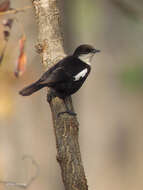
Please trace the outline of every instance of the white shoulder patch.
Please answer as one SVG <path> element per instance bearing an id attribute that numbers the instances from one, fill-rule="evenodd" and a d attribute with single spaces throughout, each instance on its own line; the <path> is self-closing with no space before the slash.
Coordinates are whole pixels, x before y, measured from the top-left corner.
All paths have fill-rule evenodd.
<path id="1" fill-rule="evenodd" d="M 83 78 L 86 74 L 88 70 L 87 69 L 87 68 L 83 70 L 76 75 L 74 77 L 74 81 L 76 81 L 80 79 L 81 78 Z"/>

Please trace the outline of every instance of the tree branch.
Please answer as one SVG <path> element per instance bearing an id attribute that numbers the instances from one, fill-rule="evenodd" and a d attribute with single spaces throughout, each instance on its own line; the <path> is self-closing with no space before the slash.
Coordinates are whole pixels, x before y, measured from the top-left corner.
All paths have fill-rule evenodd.
<path id="1" fill-rule="evenodd" d="M 33 7 L 29 6 L 27 6 L 25 7 L 16 9 L 12 9 L 2 12 L 0 12 L 0 16 L 11 14 L 16 14 L 17 13 L 27 11 L 25 10 L 30 9 Z"/>
<path id="2" fill-rule="evenodd" d="M 65 105 L 62 99 L 56 97 L 52 97 L 52 101 L 50 103 L 52 113 L 57 149 L 57 161 L 59 162 L 61 169 L 62 177 L 64 184 L 66 190 L 87 190 L 88 188 L 83 166 L 82 164 L 80 150 L 78 140 L 78 122 L 75 116 L 71 116 L 67 114 L 60 115 L 58 118 L 58 113 L 66 110 Z M 61 22 L 60 11 L 57 5 L 57 0 L 32 0 L 35 9 L 35 13 L 39 31 L 38 44 L 36 45 L 37 49 L 41 56 L 43 65 L 49 68 L 52 65 L 56 63 L 64 57 L 65 57 L 63 46 L 63 37 L 61 31 Z M 72 102 L 71 97 L 69 97 L 67 103 L 69 107 L 73 110 Z"/>

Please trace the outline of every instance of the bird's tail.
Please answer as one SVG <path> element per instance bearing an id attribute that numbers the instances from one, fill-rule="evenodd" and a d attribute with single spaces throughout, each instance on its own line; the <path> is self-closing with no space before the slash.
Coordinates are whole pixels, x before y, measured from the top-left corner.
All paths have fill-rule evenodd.
<path id="1" fill-rule="evenodd" d="M 37 82 L 36 82 L 32 84 L 27 87 L 26 87 L 19 92 L 20 95 L 24 96 L 28 96 L 39 90 L 45 86 L 43 84 L 39 84 L 38 80 Z"/>

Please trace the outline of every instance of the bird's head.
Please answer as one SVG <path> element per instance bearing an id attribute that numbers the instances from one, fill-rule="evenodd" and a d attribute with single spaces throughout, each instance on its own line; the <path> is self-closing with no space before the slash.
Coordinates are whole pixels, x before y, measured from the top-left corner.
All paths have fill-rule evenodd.
<path id="1" fill-rule="evenodd" d="M 91 63 L 92 57 L 93 59 L 94 54 L 99 52 L 101 51 L 94 48 L 94 47 L 90 45 L 84 44 L 85 45 L 81 45 L 77 47 L 73 54 L 73 56 L 77 57 L 78 58 L 84 62 L 90 65 Z"/>

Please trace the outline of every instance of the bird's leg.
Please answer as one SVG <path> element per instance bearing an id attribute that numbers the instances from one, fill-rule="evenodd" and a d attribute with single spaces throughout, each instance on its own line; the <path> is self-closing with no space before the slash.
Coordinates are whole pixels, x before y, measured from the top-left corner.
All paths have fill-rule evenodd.
<path id="1" fill-rule="evenodd" d="M 68 113 L 69 115 L 76 116 L 76 113 L 70 110 L 68 106 L 67 99 L 67 97 L 63 99 L 64 103 L 65 103 L 66 111 L 58 113 L 58 118 L 61 114 Z"/>
<path id="2" fill-rule="evenodd" d="M 47 101 L 50 103 L 53 97 L 56 97 L 56 92 L 52 89 L 50 89 L 50 91 L 47 95 Z"/>
<path id="3" fill-rule="evenodd" d="M 70 110 L 68 106 L 67 97 L 63 99 L 66 109 L 66 111 L 60 112 L 58 114 L 58 118 L 61 114 L 68 113 L 70 115 L 75 116 L 76 114 L 76 113 Z M 48 93 L 47 97 L 47 101 L 50 103 L 52 99 L 52 98 L 57 96 L 60 97 L 60 94 L 56 93 L 52 88 L 50 91 L 50 93 Z"/>
<path id="4" fill-rule="evenodd" d="M 67 98 L 65 98 L 64 101 L 66 109 L 65 113 L 67 113 L 71 115 L 74 115 L 75 117 L 76 113 L 69 109 L 67 101 Z"/>

